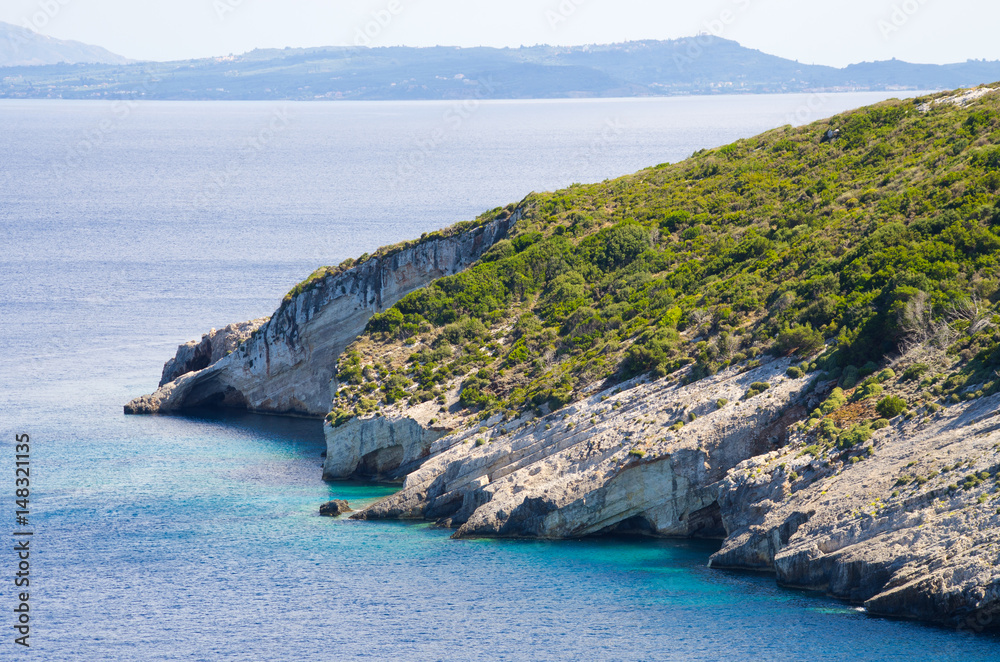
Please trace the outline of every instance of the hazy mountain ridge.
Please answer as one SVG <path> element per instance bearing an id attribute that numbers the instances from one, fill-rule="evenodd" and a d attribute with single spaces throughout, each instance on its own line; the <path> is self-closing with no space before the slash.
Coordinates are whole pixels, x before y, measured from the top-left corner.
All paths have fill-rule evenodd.
<path id="1" fill-rule="evenodd" d="M 99 64 L 127 64 L 130 60 L 100 47 L 90 45 L 75 41 L 59 40 L 40 34 L 26 28 L 6 23 L 0 22 L 0 67 L 13 67 L 66 64 L 94 63 Z"/>
<path id="2" fill-rule="evenodd" d="M 742 47 L 734 41 L 706 36 L 687 39 L 571 47 L 535 46 L 515 49 L 438 47 L 428 48 L 392 47 L 369 48 L 341 47 L 252 51 L 243 55 L 172 62 L 145 62 L 126 65 L 62 65 L 0 69 L 0 98 L 107 98 L 140 97 L 154 99 L 370 99 L 547 98 L 656 96 L 690 94 L 754 93 L 947 88 L 967 87 L 1000 79 L 1000 62 L 970 62 L 947 65 L 923 65 L 894 61 L 855 64 L 843 69 L 805 64 Z"/>

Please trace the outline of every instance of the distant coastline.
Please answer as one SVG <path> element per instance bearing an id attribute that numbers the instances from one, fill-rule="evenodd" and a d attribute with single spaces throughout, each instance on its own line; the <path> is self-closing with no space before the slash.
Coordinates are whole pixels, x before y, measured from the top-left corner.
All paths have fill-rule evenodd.
<path id="1" fill-rule="evenodd" d="M 0 98 L 203 100 L 447 100 L 613 98 L 738 94 L 821 93 L 936 90 L 970 87 L 1000 79 L 1000 62 L 976 61 L 945 65 L 914 64 L 896 60 L 860 63 L 843 68 L 805 64 L 746 48 L 734 41 L 708 36 L 685 39 L 571 47 L 478 48 L 340 47 L 251 51 L 242 55 L 170 62 L 144 62 L 0 67 Z"/>

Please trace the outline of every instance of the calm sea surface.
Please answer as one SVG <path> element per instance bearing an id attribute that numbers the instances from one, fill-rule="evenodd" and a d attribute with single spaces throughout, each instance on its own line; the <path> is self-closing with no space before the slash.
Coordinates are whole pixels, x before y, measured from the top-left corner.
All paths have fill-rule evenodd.
<path id="1" fill-rule="evenodd" d="M 122 403 L 155 388 L 162 365 L 180 343 L 233 321 L 269 314 L 286 291 L 315 268 L 453 223 L 541 190 L 621 175 L 787 123 L 813 120 L 884 98 L 868 94 L 550 102 L 309 104 L 0 102 L 0 468 L 0 538 L 14 529 L 13 433 L 31 434 L 31 654 L 13 646 L 13 552 L 0 543 L 0 659 L 95 662 L 105 660 L 947 660 L 997 660 L 1000 641 L 877 619 L 821 596 L 779 589 L 770 576 L 709 571 L 705 566 L 713 544 L 643 540 L 593 540 L 560 542 L 450 541 L 448 532 L 425 525 L 321 520 L 316 508 L 330 498 L 347 498 L 356 508 L 391 492 L 391 487 L 321 482 L 322 433 L 318 423 L 250 416 L 125 418 Z"/>

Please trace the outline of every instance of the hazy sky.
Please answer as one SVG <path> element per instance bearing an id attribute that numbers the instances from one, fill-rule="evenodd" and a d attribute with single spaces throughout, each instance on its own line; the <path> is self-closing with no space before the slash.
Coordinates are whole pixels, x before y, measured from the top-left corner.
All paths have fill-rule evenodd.
<path id="1" fill-rule="evenodd" d="M 548 0 L 3 0 L 0 4 L 0 21 L 31 26 L 43 34 L 95 44 L 131 58 L 165 60 L 240 53 L 259 47 L 346 45 L 370 40 L 370 45 L 520 46 L 541 43 L 564 45 L 674 38 L 709 32 L 766 52 L 806 62 L 842 66 L 852 62 L 896 57 L 913 62 L 955 62 L 973 58 L 1000 59 L 1000 43 L 995 30 L 1000 21 L 1000 4 L 991 0 L 808 0 Z M 367 29 L 369 36 L 361 38 L 358 31 Z"/>

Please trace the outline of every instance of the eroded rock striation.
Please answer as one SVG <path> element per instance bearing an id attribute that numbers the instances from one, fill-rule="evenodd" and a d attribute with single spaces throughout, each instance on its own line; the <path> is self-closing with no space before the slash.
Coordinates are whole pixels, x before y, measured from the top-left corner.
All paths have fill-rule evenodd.
<path id="1" fill-rule="evenodd" d="M 137 398 L 124 407 L 127 414 L 167 413 L 204 406 L 239 408 L 257 412 L 317 417 L 324 417 L 330 409 L 331 389 L 337 357 L 364 329 L 371 316 L 397 303 L 402 297 L 439 278 L 463 271 L 506 234 L 521 215 L 516 212 L 446 238 L 431 239 L 384 257 L 377 256 L 343 272 L 321 278 L 283 304 L 274 315 L 233 352 L 196 371 L 183 374 L 163 384 L 155 393 Z M 164 377 L 172 377 L 187 367 L 199 367 L 205 356 L 214 357 L 216 344 L 210 334 L 206 349 L 200 344 L 183 346 L 173 361 L 165 366 Z M 239 326 L 245 330 L 253 323 Z"/>
<path id="2" fill-rule="evenodd" d="M 630 382 L 576 403 L 550 416 L 488 421 L 485 427 L 468 426 L 419 445 L 426 459 L 406 476 L 402 490 L 351 516 L 357 519 L 428 519 L 456 529 L 455 536 L 568 538 L 611 533 L 711 537 L 724 540 L 722 549 L 711 558 L 712 567 L 772 571 L 781 585 L 820 591 L 865 607 L 872 614 L 929 621 L 971 629 L 997 628 L 1000 618 L 1000 424 L 1000 395 L 954 405 L 923 419 L 899 417 L 864 444 L 822 455 L 792 423 L 804 418 L 834 386 L 815 377 L 788 378 L 786 360 L 776 360 L 749 371 L 730 370 L 685 386 L 668 380 Z M 407 422 L 409 438 L 419 438 L 414 420 L 371 418 L 354 424 L 377 430 Z M 745 399 L 751 384 L 770 383 L 765 392 Z M 403 474 L 410 465 L 382 467 L 383 475 Z M 330 453 L 347 437 L 328 435 Z M 384 434 L 383 450 L 395 442 Z"/>
<path id="3" fill-rule="evenodd" d="M 785 378 L 788 361 L 777 360 L 745 373 L 734 369 L 688 385 L 665 380 L 632 382 L 581 401 L 545 418 L 495 422 L 483 432 L 471 426 L 434 442 L 425 463 L 406 477 L 403 490 L 357 514 L 356 518 L 430 518 L 458 528 L 456 535 L 562 538 L 631 530 L 660 535 L 724 537 L 714 486 L 745 458 L 768 452 L 780 443 L 779 423 L 789 408 L 810 397 L 805 391 L 811 380 Z M 772 384 L 767 392 L 742 401 L 752 383 L 765 381 Z"/>
<path id="4" fill-rule="evenodd" d="M 837 461 L 822 461 L 803 451 L 803 443 L 793 443 L 783 450 L 749 459 L 733 470 L 719 486 L 718 496 L 728 537 L 711 562 L 714 567 L 772 569 L 782 585 L 821 591 L 865 606 L 870 613 L 902 618 L 940 621 L 953 626 L 976 628 L 1000 625 L 1000 496 L 995 478 L 1000 470 L 1000 394 L 947 408 L 927 418 L 904 420 L 876 433 L 870 446 L 846 454 Z"/>
<path id="5" fill-rule="evenodd" d="M 410 417 L 393 419 L 380 416 L 368 418 L 354 419 L 337 428 L 326 427 L 327 449 L 323 473 L 324 479 L 333 480 L 356 478 L 391 480 L 402 478 L 407 472 L 416 468 L 431 452 L 433 443 L 446 434 L 444 430 L 423 427 Z"/>
<path id="6" fill-rule="evenodd" d="M 270 319 L 265 317 L 247 322 L 231 324 L 220 330 L 213 329 L 202 337 L 201 341 L 191 341 L 179 346 L 175 357 L 167 361 L 164 366 L 159 386 L 163 386 L 186 374 L 202 370 L 217 362 L 240 347 L 245 342 L 262 326 Z"/>

